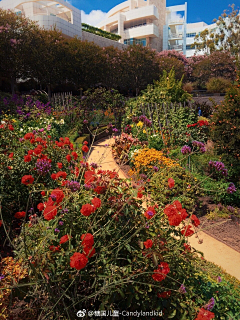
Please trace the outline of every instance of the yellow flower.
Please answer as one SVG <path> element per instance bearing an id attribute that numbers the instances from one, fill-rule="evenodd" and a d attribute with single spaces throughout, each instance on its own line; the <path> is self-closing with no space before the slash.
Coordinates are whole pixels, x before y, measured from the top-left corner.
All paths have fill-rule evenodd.
<path id="1" fill-rule="evenodd" d="M 139 121 L 137 124 L 138 127 L 142 128 L 143 126 L 143 122 Z"/>
<path id="2" fill-rule="evenodd" d="M 146 133 L 146 130 L 143 130 L 143 133 Z"/>

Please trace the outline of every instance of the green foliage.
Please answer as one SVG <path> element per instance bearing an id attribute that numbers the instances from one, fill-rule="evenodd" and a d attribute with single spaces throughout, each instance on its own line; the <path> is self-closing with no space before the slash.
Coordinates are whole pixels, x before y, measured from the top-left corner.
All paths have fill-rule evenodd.
<path id="1" fill-rule="evenodd" d="M 202 193 L 199 187 L 199 184 L 192 174 L 183 168 L 179 166 L 175 166 L 173 167 L 167 169 L 169 170 L 159 170 L 152 178 L 150 183 L 151 189 L 151 194 L 153 199 L 160 205 L 164 204 L 165 205 L 171 201 L 178 199 L 186 210 L 192 211 L 196 203 L 197 198 L 202 195 Z M 168 179 L 171 178 L 175 180 L 175 185 L 171 190 L 168 186 Z"/>
<path id="2" fill-rule="evenodd" d="M 95 34 L 99 36 L 107 38 L 113 40 L 117 41 L 121 39 L 121 36 L 116 34 L 111 33 L 100 29 L 92 26 L 85 23 L 82 23 L 82 30 L 88 32 Z"/>
<path id="3" fill-rule="evenodd" d="M 158 150 L 162 150 L 163 146 L 164 148 L 164 143 L 160 135 L 154 134 L 156 135 L 151 135 L 149 138 L 149 145 L 148 143 L 149 148 L 152 148 Z"/>
<path id="4" fill-rule="evenodd" d="M 218 78 L 210 78 L 206 84 L 207 91 L 213 93 L 222 93 L 226 92 L 231 85 L 231 83 L 230 81 L 226 79 L 221 77 L 216 77 Z"/>

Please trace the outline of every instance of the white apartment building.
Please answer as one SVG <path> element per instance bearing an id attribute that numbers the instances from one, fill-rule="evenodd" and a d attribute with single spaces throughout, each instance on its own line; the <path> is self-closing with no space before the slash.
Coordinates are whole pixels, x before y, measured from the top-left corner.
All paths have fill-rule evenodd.
<path id="1" fill-rule="evenodd" d="M 194 37 L 207 28 L 213 31 L 217 29 L 215 24 L 208 25 L 204 22 L 192 23 L 187 24 L 187 2 L 181 5 L 166 7 L 166 0 L 127 0 L 114 7 L 108 12 L 105 20 L 101 22 L 98 26 L 100 29 L 119 34 L 123 38 L 119 41 L 125 44 L 141 43 L 145 46 L 148 46 L 158 51 L 167 50 L 175 50 L 183 53 L 188 57 L 195 55 L 195 48 L 190 47 L 194 41 Z M 202 52 L 197 53 L 202 55 Z"/>
<path id="2" fill-rule="evenodd" d="M 82 37 L 81 16 L 81 11 L 70 4 L 64 0 L 2 0 L 0 3 L 0 8 L 7 10 L 9 9 L 14 11 L 17 14 L 22 15 L 38 23 L 40 27 L 44 27 L 45 29 L 50 30 L 54 28 L 54 26 L 59 30 L 67 37 L 73 37 L 75 36 Z"/>

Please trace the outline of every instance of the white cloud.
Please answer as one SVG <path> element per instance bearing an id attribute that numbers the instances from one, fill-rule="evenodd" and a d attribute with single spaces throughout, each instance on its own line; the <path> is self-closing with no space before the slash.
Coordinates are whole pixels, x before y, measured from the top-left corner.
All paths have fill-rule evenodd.
<path id="1" fill-rule="evenodd" d="M 106 18 L 107 13 L 103 12 L 100 10 L 93 10 L 88 14 L 86 14 L 82 9 L 81 11 L 81 16 L 82 22 L 93 26 L 96 26 L 102 21 Z"/>

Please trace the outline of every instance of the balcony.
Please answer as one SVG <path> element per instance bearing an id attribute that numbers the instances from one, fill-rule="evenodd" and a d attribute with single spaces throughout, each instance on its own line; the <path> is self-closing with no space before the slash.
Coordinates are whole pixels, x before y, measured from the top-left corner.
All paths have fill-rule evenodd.
<path id="1" fill-rule="evenodd" d="M 168 39 L 174 40 L 178 39 L 182 39 L 183 37 L 183 35 L 179 33 L 169 33 L 168 35 Z"/>
<path id="2" fill-rule="evenodd" d="M 136 20 L 139 19 L 147 19 L 155 20 L 159 19 L 159 16 L 157 8 L 153 5 L 148 6 L 134 9 L 129 11 L 125 13 L 126 21 Z"/>
<path id="3" fill-rule="evenodd" d="M 151 23 L 153 24 L 148 24 L 138 25 L 138 26 L 127 29 L 124 32 L 124 38 L 127 39 L 133 38 L 152 37 L 159 37 L 159 32 L 158 28 L 155 24 Z"/>
<path id="4" fill-rule="evenodd" d="M 185 23 L 185 19 L 177 19 L 175 20 L 170 21 L 172 20 L 170 20 L 168 21 L 168 25 L 181 25 Z"/>
<path id="5" fill-rule="evenodd" d="M 184 51 L 183 50 L 183 45 L 168 45 L 168 50 Z"/>

